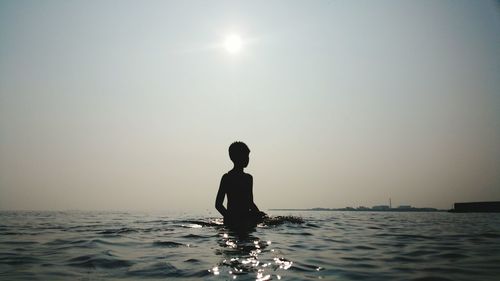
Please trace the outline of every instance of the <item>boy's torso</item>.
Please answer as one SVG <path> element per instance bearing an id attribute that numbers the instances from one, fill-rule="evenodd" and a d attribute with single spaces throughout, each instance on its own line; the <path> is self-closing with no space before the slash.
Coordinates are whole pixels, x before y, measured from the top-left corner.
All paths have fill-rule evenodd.
<path id="1" fill-rule="evenodd" d="M 250 207 L 252 203 L 252 180 L 251 175 L 244 173 L 239 173 L 231 171 L 224 175 L 225 179 L 225 190 L 227 195 L 228 201 L 227 206 L 228 212 L 234 215 L 240 214 L 243 215 L 249 212 Z"/>

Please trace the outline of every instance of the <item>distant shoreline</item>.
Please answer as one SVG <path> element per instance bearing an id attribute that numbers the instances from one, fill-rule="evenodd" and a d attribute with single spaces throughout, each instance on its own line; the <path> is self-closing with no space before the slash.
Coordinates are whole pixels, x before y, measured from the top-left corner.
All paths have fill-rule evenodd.
<path id="1" fill-rule="evenodd" d="M 454 203 L 454 208 L 449 210 L 442 210 L 434 208 L 425 208 L 413 207 L 409 205 L 402 205 L 393 209 L 391 205 L 379 205 L 371 207 L 366 207 L 362 206 L 355 208 L 351 207 L 339 208 L 324 208 L 320 207 L 312 208 L 306 208 L 302 209 L 298 208 L 284 208 L 268 209 L 274 211 L 343 211 L 366 212 L 441 212 L 464 213 L 500 213 L 500 201 L 484 201 L 482 202 L 468 202 Z"/>
<path id="2" fill-rule="evenodd" d="M 307 208 L 303 209 L 297 208 L 282 208 L 268 209 L 271 211 L 344 211 L 365 212 L 447 212 L 450 210 L 442 210 L 434 208 L 391 208 L 382 209 L 366 208 L 354 208 L 348 207 L 346 208 Z"/>

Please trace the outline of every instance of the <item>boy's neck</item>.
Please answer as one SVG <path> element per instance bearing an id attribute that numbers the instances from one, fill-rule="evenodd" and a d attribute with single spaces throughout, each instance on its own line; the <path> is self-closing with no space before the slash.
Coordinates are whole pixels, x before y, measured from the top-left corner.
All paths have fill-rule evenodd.
<path id="1" fill-rule="evenodd" d="M 244 169 L 244 167 L 236 166 L 234 166 L 232 170 L 232 171 L 236 172 L 240 172 L 242 173 Z"/>

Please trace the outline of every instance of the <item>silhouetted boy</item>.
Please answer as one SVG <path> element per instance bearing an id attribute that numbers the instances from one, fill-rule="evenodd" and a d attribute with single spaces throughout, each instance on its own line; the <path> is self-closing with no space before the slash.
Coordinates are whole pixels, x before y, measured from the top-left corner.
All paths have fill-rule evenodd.
<path id="1" fill-rule="evenodd" d="M 234 164 L 234 168 L 222 176 L 216 199 L 215 206 L 224 218 L 224 224 L 232 226 L 243 227 L 254 226 L 261 221 L 266 214 L 260 211 L 253 200 L 253 179 L 251 175 L 244 172 L 243 169 L 248 165 L 250 149 L 242 142 L 233 142 L 229 148 L 229 154 L 230 158 Z M 223 202 L 227 194 L 227 208 L 224 207 Z"/>

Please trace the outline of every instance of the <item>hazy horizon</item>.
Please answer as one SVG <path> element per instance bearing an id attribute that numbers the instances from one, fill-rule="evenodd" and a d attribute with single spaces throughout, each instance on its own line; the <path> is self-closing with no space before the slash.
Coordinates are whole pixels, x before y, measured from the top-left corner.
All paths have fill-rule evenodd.
<path id="1" fill-rule="evenodd" d="M 226 150 L 233 141 L 244 141 L 251 150 L 247 172 L 254 176 L 254 200 L 260 208 L 333 208 L 386 205 L 391 197 L 393 206 L 405 205 L 449 209 L 455 201 L 500 201 L 500 7 L 496 1 L 227 1 L 0 1 L 0 210 L 215 210 L 214 201 L 221 176 L 233 167 Z"/>

